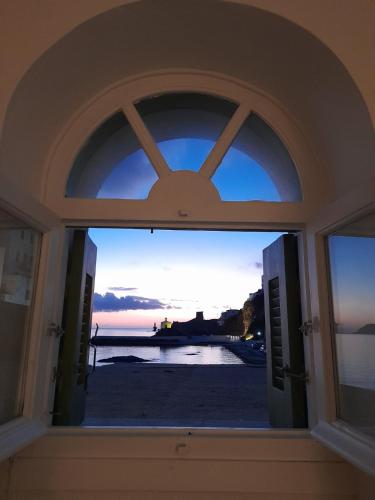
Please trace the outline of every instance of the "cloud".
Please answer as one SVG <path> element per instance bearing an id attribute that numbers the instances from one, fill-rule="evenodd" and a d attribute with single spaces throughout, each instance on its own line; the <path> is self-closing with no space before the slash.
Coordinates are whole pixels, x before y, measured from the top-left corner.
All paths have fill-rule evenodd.
<path id="1" fill-rule="evenodd" d="M 108 287 L 108 290 L 115 291 L 133 291 L 138 289 L 135 287 L 127 287 L 115 286 L 113 287 Z"/>
<path id="2" fill-rule="evenodd" d="M 175 309 L 177 308 L 156 299 L 137 296 L 131 296 L 117 297 L 112 293 L 107 293 L 103 295 L 94 292 L 94 300 L 93 307 L 95 312 L 103 312 L 133 310 L 144 310 L 167 309 Z"/>
<path id="3" fill-rule="evenodd" d="M 188 299 L 190 298 L 184 299 L 177 299 L 173 298 L 169 300 L 172 302 L 181 302 L 189 303 L 191 302 L 196 303 L 200 302 L 196 299 Z"/>
<path id="4" fill-rule="evenodd" d="M 248 272 L 253 266 L 257 269 L 263 269 L 263 263 L 260 261 L 256 261 L 254 262 L 249 262 L 245 264 L 242 264 L 238 266 L 237 265 L 237 269 L 241 271 L 245 271 Z"/>

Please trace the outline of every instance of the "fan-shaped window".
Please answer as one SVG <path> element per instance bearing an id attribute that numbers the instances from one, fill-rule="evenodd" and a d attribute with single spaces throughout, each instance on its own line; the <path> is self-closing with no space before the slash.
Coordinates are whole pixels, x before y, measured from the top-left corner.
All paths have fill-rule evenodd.
<path id="1" fill-rule="evenodd" d="M 232 102 L 217 97 L 195 93 L 172 93 L 147 98 L 135 104 L 125 104 L 124 111 L 118 111 L 98 127 L 83 146 L 76 158 L 67 183 L 66 196 L 84 198 L 147 199 L 153 185 L 164 177 L 178 174 L 178 170 L 191 170 L 202 178 L 211 179 L 223 201 L 298 201 L 302 199 L 299 178 L 294 164 L 285 146 L 270 126 L 254 112 L 249 113 L 245 105 L 238 106 Z"/>
<path id="2" fill-rule="evenodd" d="M 143 199 L 147 198 L 149 191 L 158 178 L 155 171 L 123 113 L 119 111 L 103 123 L 92 135 L 80 151 L 74 163 L 67 186 L 67 197 L 94 198 L 131 199 Z"/>
<path id="3" fill-rule="evenodd" d="M 301 201 L 301 193 L 299 179 L 293 162 L 286 148 L 272 129 L 256 113 L 251 113 L 244 123 L 213 176 L 212 181 L 218 190 L 222 200 L 229 201 L 247 201 L 251 200 L 272 201 Z"/>
<path id="4" fill-rule="evenodd" d="M 153 137 L 171 170 L 189 170 L 198 171 L 208 156 L 220 135 L 238 106 L 230 101 L 212 96 L 195 93 L 172 93 L 153 97 L 143 100 L 136 104 L 136 108 Z"/>

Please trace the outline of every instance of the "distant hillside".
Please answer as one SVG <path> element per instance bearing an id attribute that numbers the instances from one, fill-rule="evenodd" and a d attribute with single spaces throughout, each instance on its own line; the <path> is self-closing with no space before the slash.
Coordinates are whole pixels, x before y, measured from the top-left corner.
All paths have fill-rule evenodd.
<path id="1" fill-rule="evenodd" d="M 366 324 L 366 325 L 358 329 L 357 332 L 359 334 L 375 334 L 375 324 Z"/>

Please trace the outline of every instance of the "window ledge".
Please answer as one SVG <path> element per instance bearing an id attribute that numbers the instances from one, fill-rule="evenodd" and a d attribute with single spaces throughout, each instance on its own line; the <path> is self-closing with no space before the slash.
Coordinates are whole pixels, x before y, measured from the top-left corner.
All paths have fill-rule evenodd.
<path id="1" fill-rule="evenodd" d="M 0 426 L 0 461 L 9 457 L 32 442 L 46 433 L 47 428 L 44 424 L 37 420 L 31 419 L 25 417 L 21 417 Z"/>
<path id="2" fill-rule="evenodd" d="M 287 429 L 283 430 L 266 429 L 262 430 L 209 428 L 145 428 L 138 427 L 116 428 L 50 427 L 45 437 L 37 441 L 32 447 L 22 452 L 22 456 L 74 458 L 129 459 L 148 459 L 167 460 L 172 459 L 214 461 L 272 461 L 293 462 L 297 461 L 328 462 L 342 462 L 340 458 L 311 437 L 310 430 Z"/>

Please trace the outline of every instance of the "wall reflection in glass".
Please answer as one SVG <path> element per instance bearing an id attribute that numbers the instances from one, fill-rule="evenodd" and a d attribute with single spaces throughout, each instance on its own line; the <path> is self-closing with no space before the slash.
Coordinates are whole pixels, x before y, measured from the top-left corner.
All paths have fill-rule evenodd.
<path id="1" fill-rule="evenodd" d="M 34 284 L 35 266 L 39 243 L 39 233 L 28 227 L 22 222 L 0 210 L 0 424 L 8 421 L 20 414 L 22 405 L 23 374 L 27 356 L 26 341 Z"/>
<path id="2" fill-rule="evenodd" d="M 375 437 L 375 214 L 374 213 L 344 227 L 328 237 L 329 258 L 333 309 L 333 328 L 335 339 L 338 386 L 338 417 L 353 425 L 359 430 Z"/>

